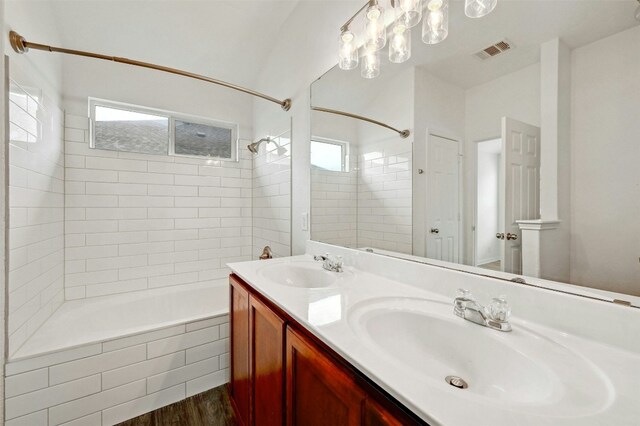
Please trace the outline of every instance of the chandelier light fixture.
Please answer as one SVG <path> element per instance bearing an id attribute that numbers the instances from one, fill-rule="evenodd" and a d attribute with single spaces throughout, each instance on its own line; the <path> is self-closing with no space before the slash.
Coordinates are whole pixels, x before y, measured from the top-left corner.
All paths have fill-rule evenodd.
<path id="1" fill-rule="evenodd" d="M 427 44 L 436 44 L 444 41 L 448 34 L 448 22 L 449 18 L 448 13 L 448 0 L 428 0 L 423 22 L 422 37 L 423 42 Z"/>
<path id="2" fill-rule="evenodd" d="M 417 26 L 422 20 L 422 39 L 425 44 L 430 45 L 440 43 L 447 38 L 449 30 L 449 0 L 389 0 L 391 6 L 389 13 L 392 18 L 391 25 L 387 24 L 385 10 L 378 0 L 369 0 L 341 27 L 339 42 L 339 58 L 338 65 L 340 69 L 351 70 L 361 66 L 361 76 L 369 79 L 377 77 L 380 73 L 380 50 L 389 44 L 388 58 L 391 63 L 403 63 L 411 58 L 411 28 Z M 497 0 L 465 0 L 464 12 L 468 18 L 480 18 L 492 12 L 497 4 Z M 353 22 L 362 13 L 364 24 L 363 33 L 360 40 L 351 29 Z"/>
<path id="3" fill-rule="evenodd" d="M 497 4 L 497 0 L 465 0 L 465 15 L 470 18 L 480 18 L 487 15 L 495 8 Z"/>

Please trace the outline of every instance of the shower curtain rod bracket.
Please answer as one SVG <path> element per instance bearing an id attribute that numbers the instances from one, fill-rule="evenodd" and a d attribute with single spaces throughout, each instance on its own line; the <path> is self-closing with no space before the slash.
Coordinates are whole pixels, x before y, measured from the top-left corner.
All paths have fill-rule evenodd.
<path id="1" fill-rule="evenodd" d="M 15 31 L 10 31 L 9 35 L 10 43 L 14 51 L 20 54 L 28 52 L 30 48 L 37 50 L 94 58 L 160 71 L 195 79 L 218 85 L 258 97 L 271 102 L 279 104 L 284 111 L 289 111 L 291 104 L 291 99 L 280 100 L 256 91 L 239 86 L 234 84 L 182 70 L 140 61 L 119 57 L 104 55 L 91 52 L 55 47 L 37 43 L 29 42 L 23 37 Z"/>

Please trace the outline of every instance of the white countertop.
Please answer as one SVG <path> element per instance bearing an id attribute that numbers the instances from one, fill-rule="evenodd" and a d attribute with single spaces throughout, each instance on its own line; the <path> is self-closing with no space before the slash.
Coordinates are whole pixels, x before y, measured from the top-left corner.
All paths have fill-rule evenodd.
<path id="1" fill-rule="evenodd" d="M 349 362 L 417 415 L 432 425 L 516 425 L 520 426 L 561 425 L 640 425 L 640 394 L 637 387 L 640 382 L 640 353 L 574 334 L 518 316 L 518 306 L 514 306 L 514 314 L 511 319 L 514 330 L 510 333 L 503 333 L 451 316 L 479 342 L 476 346 L 470 343 L 464 350 L 475 351 L 484 347 L 484 342 L 500 339 L 507 345 L 532 333 L 574 355 L 579 362 L 592 368 L 595 382 L 584 381 L 585 398 L 572 396 L 576 408 L 569 409 L 558 405 L 530 402 L 526 390 L 519 395 L 491 398 L 475 393 L 471 389 L 462 390 L 451 387 L 443 380 L 431 380 L 420 374 L 421 365 L 410 366 L 371 345 L 376 336 L 363 337 L 357 330 L 353 313 L 363 304 L 378 300 L 429 300 L 452 311 L 452 295 L 455 290 L 448 288 L 441 292 L 373 274 L 366 268 L 357 269 L 347 263 L 347 267 L 335 284 L 325 288 L 301 288 L 282 285 L 265 277 L 260 270 L 277 263 L 292 264 L 299 262 L 313 262 L 312 255 L 304 255 L 265 261 L 234 263 L 227 265 L 239 276 L 276 305 L 285 311 Z M 427 283 L 432 275 L 441 280 L 444 274 L 457 274 L 427 265 L 409 265 L 406 261 L 396 260 L 398 268 L 418 269 Z M 429 344 L 430 333 L 418 334 L 420 327 L 394 330 L 400 336 L 424 340 L 425 345 Z M 536 372 L 525 368 L 518 372 L 505 356 L 503 374 L 527 375 Z M 525 297 L 535 303 L 538 295 L 529 288 L 516 289 L 526 293 Z M 523 351 L 517 356 L 527 359 L 534 368 L 536 359 Z M 459 276 L 452 276 L 451 282 L 461 281 Z M 576 383 L 581 384 L 583 377 L 575 377 Z M 559 395 L 545 398 L 556 399 L 566 397 Z M 567 315 L 572 315 L 572 308 L 567 310 Z M 562 301 L 567 296 L 559 294 Z M 610 327 L 620 327 L 613 322 Z"/>

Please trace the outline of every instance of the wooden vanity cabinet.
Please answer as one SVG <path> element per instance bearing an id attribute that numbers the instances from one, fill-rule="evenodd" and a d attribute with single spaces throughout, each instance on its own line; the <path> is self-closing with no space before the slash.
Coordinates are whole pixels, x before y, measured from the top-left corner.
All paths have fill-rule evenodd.
<path id="1" fill-rule="evenodd" d="M 231 359 L 230 372 L 230 396 L 239 421 L 244 425 L 249 425 L 250 398 L 249 349 L 249 293 L 247 288 L 242 285 L 238 280 L 230 279 L 230 355 Z"/>
<path id="2" fill-rule="evenodd" d="M 333 425 L 358 426 L 362 424 L 362 407 L 366 397 L 364 390 L 344 371 L 337 366 L 312 343 L 291 329 L 287 328 L 286 340 L 287 356 L 286 374 L 287 378 L 286 388 L 287 425 L 305 425 L 316 426 Z"/>
<path id="3" fill-rule="evenodd" d="M 251 389 L 250 393 L 252 409 L 250 413 L 251 424 L 261 426 L 282 425 L 284 420 L 284 341 L 285 321 L 258 299 L 250 295 L 249 304 L 249 345 L 250 362 L 249 366 Z"/>
<path id="4" fill-rule="evenodd" d="M 386 426 L 417 425 L 426 424 L 409 414 L 398 404 L 368 381 L 356 370 L 287 314 L 271 303 L 236 276 L 230 275 L 231 327 L 231 372 L 230 393 L 233 407 L 242 425 L 246 425 L 353 426 Z"/>

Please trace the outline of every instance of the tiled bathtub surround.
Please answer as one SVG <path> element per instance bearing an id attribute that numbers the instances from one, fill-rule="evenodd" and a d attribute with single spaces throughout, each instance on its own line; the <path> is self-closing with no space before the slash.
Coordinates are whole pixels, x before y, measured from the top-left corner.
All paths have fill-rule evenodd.
<path id="1" fill-rule="evenodd" d="M 395 139 L 361 147 L 360 152 L 358 184 L 358 243 L 360 247 L 367 246 L 404 253 L 412 254 L 412 183 L 411 174 L 412 144 L 410 140 Z"/>
<path id="2" fill-rule="evenodd" d="M 112 425 L 217 386 L 228 381 L 229 356 L 228 351 L 229 322 L 227 314 L 126 337 L 87 345 L 9 363 L 6 368 L 6 426 L 27 425 L 33 426 L 48 425 Z"/>
<path id="3" fill-rule="evenodd" d="M 168 286 L 204 282 L 225 284 L 228 273 L 225 262 L 251 259 L 251 232 L 252 160 L 247 149 L 239 149 L 240 162 L 231 162 L 172 156 L 159 156 L 89 149 L 88 119 L 67 114 L 65 134 L 66 157 L 65 206 L 65 291 L 67 300 Z"/>
<path id="4" fill-rule="evenodd" d="M 14 352 L 51 314 L 63 301 L 64 253 L 64 158 L 62 113 L 54 101 L 34 87 L 23 87 L 11 81 L 9 97 L 9 209 L 9 264 L 8 295 L 8 332 L 10 353 Z"/>
<path id="5" fill-rule="evenodd" d="M 356 148 L 352 145 L 351 150 L 349 171 L 343 172 L 328 171 L 312 167 L 311 172 L 311 183 L 312 187 L 311 196 L 311 226 L 313 230 L 313 238 L 324 242 L 353 248 L 357 247 L 357 202 L 358 176 Z"/>
<path id="6" fill-rule="evenodd" d="M 278 146 L 273 143 L 262 143 L 257 154 L 253 154 L 253 216 L 253 250 L 251 259 L 255 259 L 259 256 L 266 245 L 270 246 L 274 255 L 279 257 L 291 255 L 291 144 L 290 131 L 284 134 L 274 138 Z M 240 146 L 241 150 L 248 151 L 245 146 Z"/>

